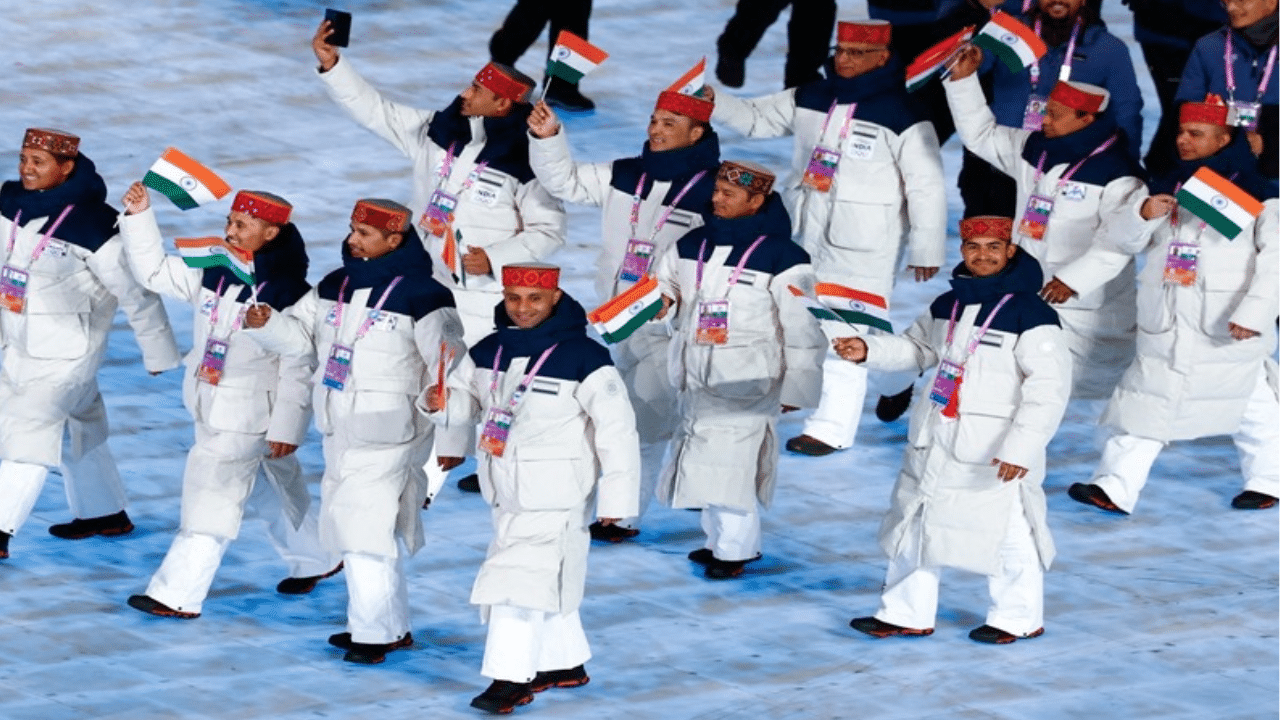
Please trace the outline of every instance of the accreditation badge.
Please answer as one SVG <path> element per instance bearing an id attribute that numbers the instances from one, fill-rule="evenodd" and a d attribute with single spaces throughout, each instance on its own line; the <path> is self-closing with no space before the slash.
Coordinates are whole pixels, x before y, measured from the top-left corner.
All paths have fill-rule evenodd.
<path id="1" fill-rule="evenodd" d="M 1054 204 L 1054 199 L 1045 196 L 1033 194 L 1028 199 L 1018 230 L 1020 235 L 1034 240 L 1043 240 Z"/>
<path id="2" fill-rule="evenodd" d="M 1023 130 L 1035 132 L 1043 129 L 1043 120 L 1047 103 L 1047 98 L 1037 94 L 1032 94 L 1028 99 L 1027 105 L 1024 110 L 1024 116 L 1022 126 Z"/>
<path id="3" fill-rule="evenodd" d="M 325 370 L 322 382 L 324 386 L 339 391 L 343 391 L 349 378 L 350 368 L 354 353 L 353 348 L 335 343 L 331 346 L 331 350 L 325 366 Z"/>
<path id="4" fill-rule="evenodd" d="M 1184 286 L 1192 286 L 1196 283 L 1198 257 L 1200 250 L 1200 246 L 1195 244 L 1174 242 L 1170 244 L 1166 258 L 1163 279 L 1165 284 Z"/>
<path id="5" fill-rule="evenodd" d="M 1257 131 L 1261 104 L 1257 102 L 1237 101 L 1229 101 L 1228 106 L 1228 124 L 1243 128 L 1247 131 Z"/>
<path id="6" fill-rule="evenodd" d="M 29 277 L 28 272 L 12 266 L 6 265 L 0 270 L 0 306 L 7 310 L 16 314 L 23 314 L 25 307 L 25 299 Z"/>
<path id="7" fill-rule="evenodd" d="M 422 226 L 432 235 L 436 237 L 444 237 L 449 227 L 453 222 L 458 201 L 456 196 L 438 189 L 432 194 L 424 214 Z"/>
<path id="8" fill-rule="evenodd" d="M 816 146 L 813 150 L 806 170 L 802 178 L 802 185 L 824 193 L 829 191 L 841 156 L 841 151 L 820 146 Z"/>
<path id="9" fill-rule="evenodd" d="M 951 401 L 955 394 L 963 376 L 963 366 L 949 360 L 944 359 L 940 363 L 929 393 L 929 400 L 944 409 Z"/>
<path id="10" fill-rule="evenodd" d="M 480 449 L 495 457 L 502 457 L 504 452 L 513 418 L 513 414 L 509 411 L 501 408 L 491 408 L 480 438 L 479 445 Z"/>
<path id="11" fill-rule="evenodd" d="M 214 386 L 218 385 L 223 374 L 228 348 L 228 342 L 211 337 L 207 341 L 201 363 L 197 370 L 197 380 Z"/>
<path id="12" fill-rule="evenodd" d="M 655 249 L 654 243 L 639 239 L 631 239 L 628 243 L 626 251 L 619 274 L 619 281 L 629 283 L 635 283 L 647 274 L 652 261 Z"/>
<path id="13" fill-rule="evenodd" d="M 701 301 L 698 306 L 698 314 L 695 339 L 696 344 L 703 345 L 722 345 L 727 343 L 730 305 L 729 300 L 725 299 Z"/>

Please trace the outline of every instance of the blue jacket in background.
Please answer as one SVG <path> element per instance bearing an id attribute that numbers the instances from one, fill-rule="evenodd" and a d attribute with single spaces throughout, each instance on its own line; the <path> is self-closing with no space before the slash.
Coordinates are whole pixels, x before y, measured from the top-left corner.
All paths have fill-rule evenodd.
<path id="1" fill-rule="evenodd" d="M 868 0 L 868 13 L 871 18 L 885 20 L 894 25 L 914 25 L 934 23 L 947 18 L 966 4 L 969 0 Z M 1005 0 L 999 9 L 1018 17 L 1022 12 L 1022 0 Z"/>
<path id="2" fill-rule="evenodd" d="M 1162 45 L 1190 52 L 1197 39 L 1214 28 L 1226 24 L 1227 16 L 1220 0 L 1125 0 L 1125 4 L 1130 7 L 1134 15 L 1134 38 L 1140 43 Z"/>
<path id="3" fill-rule="evenodd" d="M 1236 86 L 1235 99 L 1253 101 L 1257 99 L 1258 87 L 1264 72 L 1269 48 L 1257 48 L 1233 30 L 1224 27 L 1200 38 L 1196 43 L 1184 70 L 1176 97 L 1179 102 L 1204 100 L 1206 93 L 1218 93 L 1224 100 L 1228 100 L 1224 55 L 1227 33 L 1232 32 L 1233 60 Z M 1280 70 L 1275 70 L 1272 74 L 1261 100 L 1262 104 L 1275 106 L 1278 102 L 1277 88 L 1280 83 Z"/>

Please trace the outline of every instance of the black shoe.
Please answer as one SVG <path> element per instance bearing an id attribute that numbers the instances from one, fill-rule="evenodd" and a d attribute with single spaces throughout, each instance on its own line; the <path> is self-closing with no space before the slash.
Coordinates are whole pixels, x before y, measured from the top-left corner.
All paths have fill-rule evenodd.
<path id="1" fill-rule="evenodd" d="M 1017 636 L 989 625 L 985 624 L 969 632 L 969 638 L 975 641 L 988 644 L 1009 644 L 1021 639 L 1027 639 L 1037 637 L 1045 633 L 1043 627 L 1022 636 Z"/>
<path id="2" fill-rule="evenodd" d="M 900 393 L 890 396 L 879 396 L 875 410 L 875 415 L 881 421 L 887 423 L 892 422 L 900 418 L 909 407 L 913 393 L 914 387 L 909 387 Z"/>
<path id="3" fill-rule="evenodd" d="M 785 447 L 788 451 L 805 455 L 818 457 L 827 455 L 834 452 L 838 449 L 806 434 L 805 434 L 787 440 Z"/>
<path id="4" fill-rule="evenodd" d="M 879 620 L 873 616 L 855 618 L 850 621 L 850 626 L 854 629 L 877 638 L 883 638 L 893 636 L 928 636 L 933 634 L 934 628 L 917 629 L 899 626 Z"/>
<path id="5" fill-rule="evenodd" d="M 1102 488 L 1094 484 L 1073 483 L 1068 489 L 1068 494 L 1070 498 L 1080 503 L 1093 506 L 1100 509 L 1114 514 L 1129 515 L 1129 513 L 1118 507 L 1109 497 Z"/>
<path id="6" fill-rule="evenodd" d="M 345 650 L 351 649 L 357 643 L 353 643 L 351 633 L 347 632 L 342 632 L 329 636 L 328 643 L 333 646 Z M 388 651 L 404 648 L 412 646 L 413 642 L 411 632 L 407 632 L 403 637 L 391 643 L 385 644 Z"/>
<path id="7" fill-rule="evenodd" d="M 633 528 L 629 528 L 614 524 L 606 526 L 597 521 L 592 523 L 589 527 L 589 532 L 592 539 L 616 544 L 635 537 L 639 534 L 640 530 Z"/>
<path id="8" fill-rule="evenodd" d="M 690 552 L 687 557 L 695 563 L 705 567 L 710 565 L 715 560 L 714 555 L 712 550 L 704 547 Z M 762 556 L 760 553 L 755 556 L 740 562 L 747 563 L 751 563 L 760 560 Z"/>
<path id="9" fill-rule="evenodd" d="M 176 610 L 161 603 L 146 595 L 131 595 L 127 601 L 128 605 L 140 611 L 156 616 L 183 619 L 191 619 L 198 618 L 201 614 Z"/>
<path id="10" fill-rule="evenodd" d="M 0 531 L 0 559 L 6 559 L 10 557 L 9 552 L 9 543 L 11 536 L 9 533 Z"/>
<path id="11" fill-rule="evenodd" d="M 490 686 L 481 694 L 472 699 L 470 703 L 472 707 L 496 714 L 510 714 L 516 707 L 531 703 L 534 698 L 530 683 L 518 683 L 502 680 L 494 680 Z"/>
<path id="12" fill-rule="evenodd" d="M 595 103 L 581 93 L 577 84 L 573 84 L 553 76 L 549 81 L 544 98 L 547 104 L 556 109 L 566 113 L 589 113 L 595 110 Z"/>
<path id="13" fill-rule="evenodd" d="M 551 688 L 571 688 L 586 685 L 590 680 L 582 664 L 574 668 L 537 672 L 531 684 L 530 690 L 534 693 L 539 693 Z"/>
<path id="14" fill-rule="evenodd" d="M 457 485 L 458 489 L 465 492 L 474 493 L 480 493 L 480 488 L 478 474 L 473 473 L 458 480 Z"/>
<path id="15" fill-rule="evenodd" d="M 343 563 L 339 562 L 337 566 L 330 571 L 321 575 L 302 577 L 290 577 L 280 581 L 276 588 L 277 592 L 283 594 L 298 595 L 307 594 L 313 591 L 320 580 L 331 577 L 343 569 Z"/>
<path id="16" fill-rule="evenodd" d="M 1262 509 L 1269 508 L 1276 505 L 1278 500 L 1276 497 L 1255 491 L 1247 490 L 1234 497 L 1231 504 L 1234 509 Z M 1 546 L 7 546 L 7 538 L 5 538 Z M 7 557 L 7 554 L 0 556 L 1 557 Z"/>
<path id="17" fill-rule="evenodd" d="M 727 87 L 734 88 L 741 88 L 745 81 L 745 58 L 723 54 L 719 54 L 715 70 L 715 74 L 720 83 Z"/>
<path id="18" fill-rule="evenodd" d="M 49 529 L 50 534 L 63 539 L 85 539 L 95 535 L 114 536 L 126 534 L 133 531 L 135 527 L 124 510 L 111 515 L 85 519 L 77 518 L 68 523 L 51 525 Z"/>
<path id="19" fill-rule="evenodd" d="M 713 557 L 710 562 L 706 564 L 704 574 L 706 578 L 719 580 L 735 578 L 743 574 L 747 560 L 733 561 L 726 561 L 717 559 Z"/>

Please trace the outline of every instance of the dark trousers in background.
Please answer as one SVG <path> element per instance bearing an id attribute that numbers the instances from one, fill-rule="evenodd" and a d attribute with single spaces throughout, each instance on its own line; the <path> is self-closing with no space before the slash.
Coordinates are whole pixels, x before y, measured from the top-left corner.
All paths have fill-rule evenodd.
<path id="1" fill-rule="evenodd" d="M 788 49 L 784 69 L 784 85 L 789 88 L 820 78 L 819 70 L 829 56 L 836 15 L 836 2 L 832 0 L 739 0 L 734 13 L 717 42 L 719 55 L 745 60 L 755 48 L 765 32 L 776 20 L 786 6 L 791 5 L 791 15 L 788 24 Z"/>
<path id="2" fill-rule="evenodd" d="M 545 26 L 550 23 L 550 33 L 547 54 L 561 30 L 566 30 L 584 39 L 588 39 L 588 26 L 593 0 L 518 0 L 502 24 L 491 38 L 489 49 L 492 60 L 514 67 L 518 60 L 541 35 Z"/>

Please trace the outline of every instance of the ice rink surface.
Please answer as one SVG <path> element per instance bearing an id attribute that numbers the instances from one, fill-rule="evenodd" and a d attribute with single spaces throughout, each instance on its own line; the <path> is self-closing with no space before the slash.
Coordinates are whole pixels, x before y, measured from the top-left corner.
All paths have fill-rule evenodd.
<path id="1" fill-rule="evenodd" d="M 737 581 L 709 582 L 684 557 L 702 542 L 695 513 L 653 507 L 637 543 L 593 547 L 583 619 L 594 650 L 587 687 L 546 692 L 516 714 L 529 717 L 796 720 L 832 718 L 1257 720 L 1277 717 L 1277 511 L 1241 512 L 1228 507 L 1241 482 L 1235 449 L 1226 438 L 1174 444 L 1162 454 L 1134 517 L 1109 517 L 1068 500 L 1064 488 L 1089 476 L 1097 459 L 1093 408 L 1075 403 L 1050 449 L 1049 511 L 1060 555 L 1046 582 L 1046 635 L 1007 647 L 976 645 L 965 636 L 985 615 L 985 579 L 954 571 L 944 576 L 937 631 L 931 638 L 873 640 L 848 628 L 849 618 L 874 612 L 885 564 L 875 538 L 905 442 L 905 421 L 881 425 L 871 413 L 872 392 L 857 448 L 819 459 L 783 454 L 776 504 L 764 517 L 765 557 Z M 346 593 L 339 576 L 309 596 L 284 597 L 273 591 L 283 572 L 259 522 L 248 521 L 227 555 L 200 619 L 182 622 L 145 616 L 124 605 L 157 567 L 177 526 L 181 468 L 192 437 L 176 371 L 151 379 L 141 368 L 137 348 L 121 318 L 100 377 L 113 425 L 111 444 L 126 478 L 137 532 L 122 538 L 63 542 L 46 534 L 47 525 L 69 518 L 56 474 L 0 569 L 0 717 L 6 720 L 205 718 L 470 718 L 469 699 L 488 683 L 478 674 L 485 630 L 466 598 L 491 532 L 484 501 L 448 485 L 425 515 L 427 546 L 410 562 L 414 647 L 375 667 L 346 665 L 324 639 L 344 626 Z M 336 265 L 351 206 L 358 197 L 409 198 L 408 162 L 333 106 L 315 76 L 309 40 L 324 8 L 320 2 L 218 0 L 5 1 L 0 26 L 0 177 L 13 178 L 23 128 L 46 125 L 75 131 L 109 183 L 113 203 L 169 144 L 209 164 L 237 188 L 269 189 L 290 199 L 311 252 L 313 281 Z M 639 153 L 655 95 L 705 54 L 714 66 L 716 38 L 733 8 L 730 0 L 596 0 L 590 38 L 613 55 L 582 87 L 601 107 L 594 116 L 567 120 L 570 141 L 579 160 L 606 161 Z M 443 108 L 487 59 L 487 42 L 510 3 L 486 0 L 350 1 L 355 18 L 349 60 L 391 98 L 424 107 Z M 589 306 L 599 214 L 592 208 L 570 207 L 570 243 L 552 259 L 566 266 L 566 287 Z M 785 15 L 749 60 L 746 96 L 780 89 Z M 184 213 L 158 199 L 165 237 L 218 234 L 229 201 Z M 725 129 L 723 156 L 786 168 L 792 141 L 746 141 Z M 945 274 L 922 286 L 903 279 L 893 300 L 895 325 L 904 326 L 946 285 Z M 1128 10 L 1117 0 L 1105 0 L 1112 31 L 1132 42 Z M 168 304 L 182 345 L 190 344 L 190 308 Z M 524 56 L 520 67 L 537 76 L 546 47 L 542 40 Z M 320 452 L 314 431 L 301 457 L 318 478 Z M 959 169 L 959 143 L 954 137 L 944 148 L 949 178 Z M 1154 93 L 1142 68 L 1138 72 L 1148 97 L 1147 134 L 1155 124 Z M 798 434 L 801 420 L 790 415 L 779 427 L 782 439 Z M 841 18 L 863 16 L 862 2 L 843 2 Z M 951 189 L 952 228 L 961 209 Z"/>

